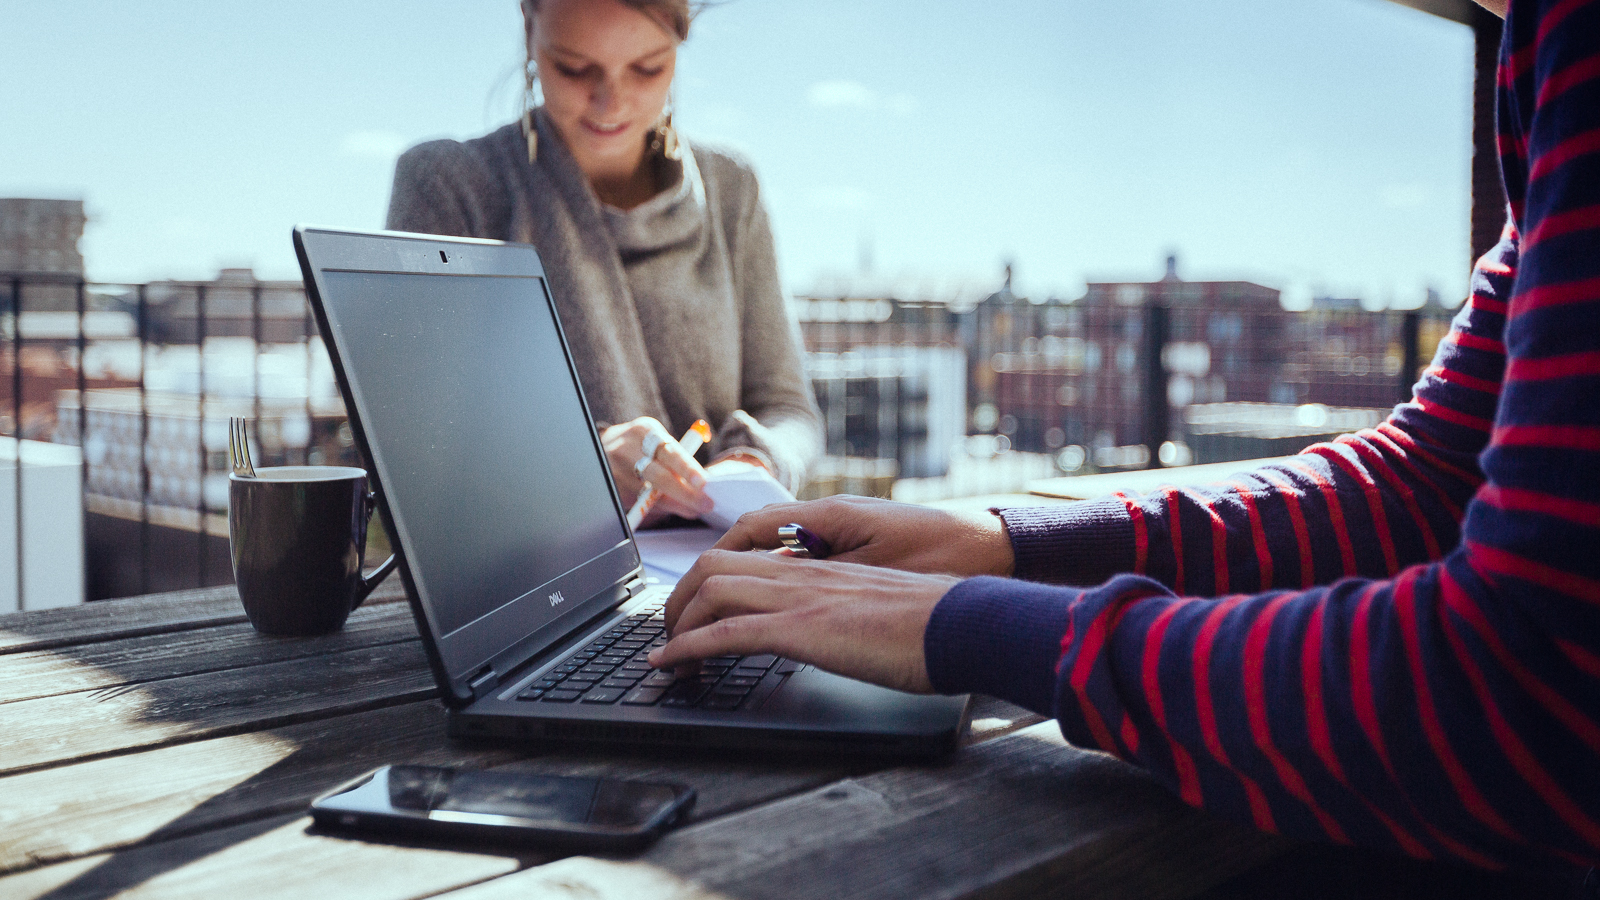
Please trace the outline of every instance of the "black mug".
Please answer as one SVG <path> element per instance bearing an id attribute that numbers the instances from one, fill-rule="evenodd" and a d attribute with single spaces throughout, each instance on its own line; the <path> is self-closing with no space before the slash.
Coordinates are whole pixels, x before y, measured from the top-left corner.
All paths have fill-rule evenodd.
<path id="1" fill-rule="evenodd" d="M 229 538 L 236 585 L 249 621 L 261 633 L 273 635 L 314 635 L 341 629 L 348 616 L 396 566 L 393 555 L 367 577 L 361 571 L 369 518 L 375 506 L 375 496 L 369 492 L 364 469 L 336 466 L 282 466 L 255 469 L 255 478 L 230 475 Z"/>

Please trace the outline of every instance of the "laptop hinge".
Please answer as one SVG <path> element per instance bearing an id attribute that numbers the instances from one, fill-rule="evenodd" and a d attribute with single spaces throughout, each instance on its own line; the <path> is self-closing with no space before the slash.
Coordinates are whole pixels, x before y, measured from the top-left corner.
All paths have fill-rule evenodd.
<path id="1" fill-rule="evenodd" d="M 468 685 L 474 699 L 480 698 L 494 689 L 499 684 L 499 676 L 490 665 L 486 667 L 471 679 Z"/>
<path id="2" fill-rule="evenodd" d="M 636 577 L 625 585 L 629 599 L 633 598 L 648 588 L 647 584 L 642 577 Z"/>

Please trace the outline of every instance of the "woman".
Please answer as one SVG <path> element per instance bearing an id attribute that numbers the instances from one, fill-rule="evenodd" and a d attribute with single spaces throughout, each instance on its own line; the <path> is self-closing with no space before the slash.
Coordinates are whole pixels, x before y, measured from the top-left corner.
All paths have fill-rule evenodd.
<path id="1" fill-rule="evenodd" d="M 523 0 L 529 99 L 523 120 L 471 141 L 431 141 L 407 151 L 398 161 L 387 223 L 390 229 L 527 242 L 537 247 L 622 499 L 631 505 L 646 481 L 665 495 L 655 509 L 691 517 L 709 510 L 704 470 L 671 439 L 702 417 L 714 428 L 707 455 L 714 465 L 731 459 L 754 463 L 795 491 L 820 444 L 820 419 L 805 379 L 796 327 L 787 312 L 778 278 L 772 238 L 755 177 L 743 160 L 681 139 L 672 127 L 669 97 L 678 45 L 687 37 L 691 16 L 688 0 Z M 535 82 L 542 87 L 543 105 L 532 105 Z"/>

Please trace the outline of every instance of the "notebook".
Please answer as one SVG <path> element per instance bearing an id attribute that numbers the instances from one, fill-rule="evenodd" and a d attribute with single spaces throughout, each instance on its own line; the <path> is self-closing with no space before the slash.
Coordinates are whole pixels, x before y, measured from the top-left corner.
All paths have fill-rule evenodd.
<path id="1" fill-rule="evenodd" d="M 680 681 L 642 665 L 643 654 L 663 640 L 658 612 L 672 585 L 647 576 L 603 453 L 536 251 L 529 245 L 382 232 L 355 232 L 301 226 L 293 234 L 306 288 L 384 519 L 453 736 L 628 744 L 842 751 L 930 757 L 954 750 L 965 722 L 969 698 L 912 695 L 866 684 L 770 655 L 709 660 L 700 674 Z"/>

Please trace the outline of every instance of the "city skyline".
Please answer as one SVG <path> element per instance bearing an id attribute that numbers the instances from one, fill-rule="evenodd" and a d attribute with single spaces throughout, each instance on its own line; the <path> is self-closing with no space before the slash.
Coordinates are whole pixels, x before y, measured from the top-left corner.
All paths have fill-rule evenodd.
<path id="1" fill-rule="evenodd" d="M 1370 305 L 1416 306 L 1430 286 L 1452 305 L 1466 290 L 1471 41 L 1467 28 L 1380 0 L 1317 0 L 1282 9 L 1263 0 L 1224 0 L 1201 9 L 1151 0 L 1102 11 L 1084 3 L 806 4 L 737 0 L 705 11 L 681 54 L 675 115 L 688 137 L 740 149 L 761 173 L 789 288 L 801 292 L 870 261 L 873 275 L 999 284 L 1002 263 L 1015 261 L 1019 294 L 1077 297 L 1086 281 L 1156 279 L 1167 252 L 1179 254 L 1185 279 L 1247 279 L 1283 290 L 1291 308 L 1315 295 L 1359 296 Z M 0 195 L 83 197 L 91 218 L 82 247 L 93 279 L 211 278 L 223 266 L 252 266 L 262 278 L 297 278 L 287 230 L 296 221 L 379 228 L 395 154 L 431 136 L 472 137 L 512 119 L 521 24 L 512 1 L 454 4 L 446 17 L 423 3 L 194 10 L 166 4 L 30 8 L 11 17 L 17 50 L 0 61 L 0 73 L 35 89 L 0 98 Z"/>

